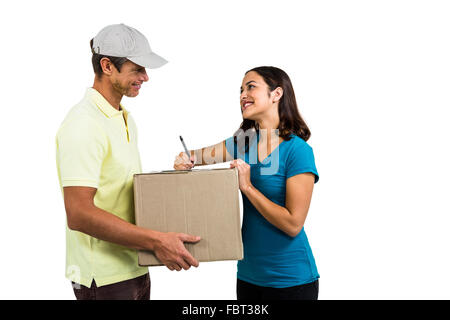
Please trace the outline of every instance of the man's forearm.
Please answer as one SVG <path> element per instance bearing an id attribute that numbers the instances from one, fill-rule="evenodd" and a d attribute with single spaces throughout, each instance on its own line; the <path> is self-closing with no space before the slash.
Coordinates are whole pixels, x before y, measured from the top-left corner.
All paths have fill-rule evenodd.
<path id="1" fill-rule="evenodd" d="M 155 244 L 158 240 L 157 234 L 160 232 L 139 227 L 120 218 L 111 213 L 94 206 L 90 206 L 87 208 L 80 209 L 77 215 L 77 221 L 75 225 L 74 230 L 82 232 L 98 239 L 135 249 L 142 250 L 153 250 Z"/>

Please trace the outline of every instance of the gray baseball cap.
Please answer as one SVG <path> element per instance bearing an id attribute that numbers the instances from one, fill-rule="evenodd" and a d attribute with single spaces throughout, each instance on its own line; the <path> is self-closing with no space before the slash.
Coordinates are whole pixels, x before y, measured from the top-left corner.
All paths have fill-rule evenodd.
<path id="1" fill-rule="evenodd" d="M 148 42 L 145 36 L 137 30 L 122 23 L 107 26 L 104 28 L 94 37 L 93 42 L 92 52 L 98 54 L 116 57 L 124 57 L 133 62 L 141 66 L 148 68 L 157 68 L 167 63 L 167 60 L 166 60 L 152 51 Z"/>

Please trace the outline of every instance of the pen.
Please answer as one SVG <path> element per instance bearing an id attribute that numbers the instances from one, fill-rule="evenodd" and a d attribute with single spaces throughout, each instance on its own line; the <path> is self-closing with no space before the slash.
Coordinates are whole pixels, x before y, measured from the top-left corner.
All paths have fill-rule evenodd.
<path id="1" fill-rule="evenodd" d="M 185 152 L 190 159 L 190 155 L 191 156 L 189 151 L 188 148 L 187 148 L 185 143 L 181 135 L 179 137 L 182 144 L 185 150 Z M 193 162 L 192 160 L 191 163 Z"/>

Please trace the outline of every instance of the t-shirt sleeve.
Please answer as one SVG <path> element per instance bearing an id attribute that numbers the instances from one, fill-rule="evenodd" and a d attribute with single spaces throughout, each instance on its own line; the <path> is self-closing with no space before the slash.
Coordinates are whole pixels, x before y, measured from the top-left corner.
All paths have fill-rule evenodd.
<path id="1" fill-rule="evenodd" d="M 255 140 L 250 140 L 256 138 L 256 136 L 244 136 L 236 137 L 236 139 L 234 135 L 225 140 L 226 149 L 231 158 L 235 160 L 237 159 L 241 159 L 248 163 L 256 163 L 256 158 L 257 150 Z"/>
<path id="2" fill-rule="evenodd" d="M 309 145 L 305 143 L 295 143 L 289 154 L 287 158 L 286 169 L 286 178 L 289 178 L 298 174 L 309 172 L 313 173 L 315 176 L 315 183 L 319 182 L 319 176 L 316 168 L 313 150 Z"/>
<path id="3" fill-rule="evenodd" d="M 237 158 L 237 145 L 234 141 L 234 137 L 232 136 L 225 140 L 225 146 L 228 153 L 235 161 Z"/>
<path id="4" fill-rule="evenodd" d="M 56 136 L 56 154 L 61 183 L 62 187 L 73 186 L 85 186 L 98 188 L 102 164 L 106 154 L 108 144 L 106 136 L 99 126 L 86 117 L 85 119 L 78 119 L 69 123 L 63 124 Z"/>

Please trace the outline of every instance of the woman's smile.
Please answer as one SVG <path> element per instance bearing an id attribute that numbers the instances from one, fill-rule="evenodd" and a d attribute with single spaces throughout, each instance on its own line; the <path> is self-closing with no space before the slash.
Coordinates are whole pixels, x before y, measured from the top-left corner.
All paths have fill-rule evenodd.
<path id="1" fill-rule="evenodd" d="M 248 108 L 253 105 L 253 101 L 245 100 L 244 99 L 241 103 L 242 112 L 243 111 L 244 111 Z"/>

